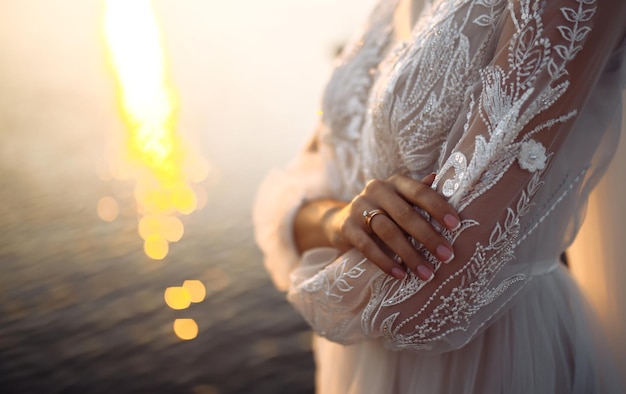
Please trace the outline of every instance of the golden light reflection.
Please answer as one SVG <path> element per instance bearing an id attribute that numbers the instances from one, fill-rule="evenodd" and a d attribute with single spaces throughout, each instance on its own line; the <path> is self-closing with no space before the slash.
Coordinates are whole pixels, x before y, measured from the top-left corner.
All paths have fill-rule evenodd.
<path id="1" fill-rule="evenodd" d="M 144 251 L 147 256 L 155 260 L 161 260 L 165 258 L 169 252 L 169 243 L 166 239 L 159 235 L 153 235 L 148 237 L 144 241 Z"/>
<path id="2" fill-rule="evenodd" d="M 183 287 L 169 287 L 165 290 L 164 297 L 166 302 L 169 307 L 175 310 L 180 310 L 185 309 L 189 307 L 192 301 L 191 292 L 190 294 L 189 290 Z"/>
<path id="3" fill-rule="evenodd" d="M 114 198 L 110 197 L 104 197 L 99 200 L 97 207 L 97 213 L 100 219 L 106 222 L 112 222 L 118 217 L 119 213 L 119 207 L 117 202 Z"/>
<path id="4" fill-rule="evenodd" d="M 187 145 L 176 130 L 177 99 L 167 74 L 167 69 L 160 31 L 150 0 L 106 0 L 105 5 L 103 29 L 108 49 L 109 59 L 118 82 L 118 97 L 127 131 L 123 153 L 124 159 L 112 165 L 112 176 L 119 180 L 132 179 L 135 183 L 134 195 L 140 218 L 139 233 L 144 241 L 144 250 L 147 256 L 157 260 L 165 258 L 169 251 L 169 243 L 179 241 L 184 233 L 184 226 L 176 214 L 190 214 L 198 208 L 198 198 L 193 186 L 206 178 L 209 170 L 208 163 Z"/>
<path id="5" fill-rule="evenodd" d="M 198 334 L 198 326 L 194 319 L 176 319 L 173 326 L 175 334 L 181 339 L 186 340 L 190 340 L 196 338 Z"/>
<path id="6" fill-rule="evenodd" d="M 206 289 L 202 282 L 198 280 L 187 280 L 183 282 L 183 287 L 189 291 L 191 298 L 191 303 L 198 303 L 202 302 L 205 298 L 206 294 Z"/>
<path id="7" fill-rule="evenodd" d="M 158 236 L 170 242 L 176 242 L 180 240 L 184 233 L 184 227 L 182 221 L 177 217 L 162 215 L 154 216 L 153 214 L 148 216 L 144 216 L 139 222 L 138 230 L 141 238 L 147 241 L 151 237 Z"/>
<path id="8" fill-rule="evenodd" d="M 164 297 L 167 305 L 174 310 L 178 310 L 187 309 L 193 303 L 199 303 L 203 301 L 206 295 L 206 290 L 203 284 L 198 280 L 185 280 L 181 287 L 170 287 L 165 290 Z M 174 323 L 174 332 L 180 339 L 187 340 L 194 339 L 198 333 L 198 324 L 192 319 L 176 319 Z"/>

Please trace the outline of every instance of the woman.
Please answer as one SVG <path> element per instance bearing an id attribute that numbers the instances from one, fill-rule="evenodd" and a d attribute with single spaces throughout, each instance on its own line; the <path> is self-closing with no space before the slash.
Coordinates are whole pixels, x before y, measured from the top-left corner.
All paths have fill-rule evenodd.
<path id="1" fill-rule="evenodd" d="M 619 136 L 619 111 L 624 80 L 626 2 L 605 0 L 381 0 L 359 37 L 345 50 L 327 88 L 323 103 L 324 115 L 312 143 L 286 171 L 270 173 L 261 188 L 255 209 L 256 236 L 274 281 L 315 330 L 318 393 L 586 393 L 619 391 L 594 335 L 585 307 L 568 272 L 557 261 L 576 234 L 587 195 L 608 164 Z"/>

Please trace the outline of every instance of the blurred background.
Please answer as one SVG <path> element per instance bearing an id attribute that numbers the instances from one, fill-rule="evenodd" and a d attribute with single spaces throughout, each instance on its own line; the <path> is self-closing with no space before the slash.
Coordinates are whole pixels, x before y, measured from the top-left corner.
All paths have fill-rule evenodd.
<path id="1" fill-rule="evenodd" d="M 5 393 L 299 393 L 312 393 L 314 371 L 308 327 L 275 290 L 263 268 L 260 254 L 253 242 L 250 211 L 257 186 L 269 168 L 285 164 L 301 146 L 317 122 L 322 89 L 330 73 L 335 53 L 363 22 L 374 0 L 236 0 L 156 0 L 152 2 L 163 44 L 167 77 L 177 98 L 177 118 L 172 130 L 204 163 L 205 174 L 191 186 L 197 203 L 189 214 L 175 215 L 183 238 L 170 244 L 166 257 L 152 260 L 144 252 L 144 242 L 138 231 L 138 219 L 145 215 L 135 198 L 133 178 L 115 177 L 127 125 L 122 116 L 120 99 L 102 31 L 105 0 L 0 0 L 0 311 L 0 392 Z M 179 289 L 186 280 L 200 285 L 200 295 L 175 310 L 176 300 L 166 302 L 164 295 L 168 288 Z M 187 333 L 174 332 L 175 320 L 189 323 Z"/>

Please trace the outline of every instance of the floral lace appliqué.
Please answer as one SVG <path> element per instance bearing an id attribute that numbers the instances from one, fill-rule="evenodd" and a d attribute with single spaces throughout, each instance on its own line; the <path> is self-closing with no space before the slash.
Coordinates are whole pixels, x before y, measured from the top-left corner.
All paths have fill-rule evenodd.
<path id="1" fill-rule="evenodd" d="M 547 161 L 546 148 L 540 143 L 533 140 L 529 140 L 522 143 L 518 157 L 517 157 L 520 168 L 533 172 L 544 169 Z"/>
<path id="2" fill-rule="evenodd" d="M 550 3 L 542 0 L 434 0 L 430 9 L 440 11 L 426 21 L 416 36 L 386 74 L 377 69 L 375 78 L 360 78 L 363 83 L 354 89 L 361 99 L 353 117 L 337 119 L 332 126 L 339 169 L 356 176 L 343 177 L 348 186 L 358 185 L 363 171 L 379 178 L 389 174 L 376 170 L 402 171 L 416 178 L 437 159 L 438 175 L 434 187 L 440 182 L 442 192 L 461 214 L 502 179 L 516 161 L 520 168 L 531 173 L 528 181 L 507 207 L 493 207 L 503 214 L 471 225 L 473 229 L 463 234 L 482 232 L 485 237 L 478 238 L 457 269 L 434 290 L 411 274 L 401 281 L 388 276 L 366 260 L 334 262 L 296 290 L 299 308 L 314 328 L 323 335 L 340 342 L 383 336 L 391 349 L 430 349 L 455 334 L 475 331 L 479 312 L 496 313 L 528 281 L 528 272 L 516 270 L 512 262 L 517 256 L 518 246 L 561 201 L 562 197 L 546 208 L 535 204 L 548 164 L 556 154 L 534 138 L 539 133 L 546 135 L 577 115 L 576 109 L 539 119 L 570 87 L 567 65 L 579 53 L 591 27 L 591 20 L 596 8 L 596 0 L 570 0 L 552 13 L 559 21 L 544 24 L 544 12 Z M 514 32 L 502 49 L 508 52 L 497 62 L 489 62 L 492 41 L 502 20 L 508 21 Z M 383 57 L 388 42 L 370 43 L 373 55 L 360 58 L 363 73 Z M 413 246 L 437 269 L 436 261 L 418 242 Z M 419 305 L 407 305 L 422 291 L 428 291 Z M 462 134 L 457 124 L 463 116 L 467 120 Z M 360 332 L 354 333 L 355 319 L 360 319 Z M 346 71 L 347 80 L 357 77 Z M 436 139 L 437 148 L 430 146 Z"/>
<path id="3" fill-rule="evenodd" d="M 459 188 L 463 180 L 464 180 L 467 169 L 467 159 L 465 155 L 459 152 L 455 152 L 450 159 L 446 163 L 442 169 L 440 173 L 444 173 L 452 167 L 454 170 L 454 178 L 446 180 L 443 185 L 442 192 L 444 196 L 449 197 L 453 195 Z"/>

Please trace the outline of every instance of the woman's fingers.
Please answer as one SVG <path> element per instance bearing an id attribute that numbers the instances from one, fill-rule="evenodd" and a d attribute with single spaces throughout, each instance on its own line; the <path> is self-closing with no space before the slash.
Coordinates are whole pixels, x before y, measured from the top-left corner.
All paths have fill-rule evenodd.
<path id="1" fill-rule="evenodd" d="M 430 187 L 434 181 L 436 177 L 436 173 L 432 173 L 424 177 L 421 181 L 423 183 L 429 186 Z"/>
<path id="2" fill-rule="evenodd" d="M 343 239 L 357 249 L 369 260 L 375 264 L 386 273 L 400 279 L 405 278 L 407 268 L 413 270 L 423 281 L 429 281 L 434 275 L 432 267 L 428 264 L 410 244 L 405 233 L 392 221 L 384 211 L 378 214 L 372 215 L 375 210 L 365 197 L 359 195 L 349 206 L 350 213 L 342 223 L 341 231 Z"/>
<path id="3" fill-rule="evenodd" d="M 358 249 L 366 258 L 375 264 L 386 273 L 399 279 L 405 278 L 406 274 L 404 267 L 400 264 L 392 259 L 383 249 L 383 245 L 379 245 L 371 235 L 362 228 L 358 226 L 353 226 L 346 229 L 345 237 L 350 240 L 354 247 Z"/>
<path id="4" fill-rule="evenodd" d="M 416 273 L 422 280 L 429 281 L 434 275 L 433 268 L 410 242 L 409 237 L 422 244 L 434 256 L 441 261 L 446 263 L 452 260 L 454 256 L 452 247 L 448 241 L 429 220 L 433 219 L 448 229 L 456 229 L 461 224 L 458 215 L 452 206 L 440 195 L 430 187 L 435 178 L 435 174 L 430 174 L 420 182 L 401 175 L 395 175 L 386 180 L 373 180 L 368 183 L 362 193 L 342 210 L 343 214 L 336 216 L 341 224 L 341 237 L 346 244 L 353 245 L 367 258 L 388 274 L 400 279 L 405 277 L 407 268 Z M 415 206 L 427 213 L 430 217 L 425 219 Z"/>
<path id="5" fill-rule="evenodd" d="M 456 230 L 460 224 L 460 220 L 456 211 L 447 201 L 444 197 L 430 187 L 434 179 L 435 175 L 431 174 L 424 178 L 422 183 L 401 175 L 395 175 L 390 178 L 390 182 L 396 187 L 397 192 L 405 198 L 408 202 L 417 206 L 425 211 L 441 225 L 451 230 Z"/>
<path id="6" fill-rule="evenodd" d="M 372 232 L 386 247 L 393 254 L 397 256 L 400 260 L 396 260 L 397 263 L 403 262 L 407 267 L 418 275 L 422 280 L 429 281 L 434 276 L 434 272 L 431 266 L 418 252 L 410 243 L 407 238 L 405 233 L 386 215 L 378 215 L 371 221 L 370 226 Z"/>
<path id="7" fill-rule="evenodd" d="M 451 212 L 455 214 L 454 210 L 449 205 L 442 196 L 428 186 L 405 177 L 392 178 L 388 181 L 373 180 L 365 188 L 366 199 L 371 206 L 378 206 L 385 211 L 395 226 L 399 227 L 398 231 L 393 231 L 392 226 L 388 225 L 381 229 L 384 233 L 376 233 L 382 240 L 412 268 L 416 268 L 423 262 L 423 258 L 416 251 L 410 255 L 406 250 L 405 244 L 414 250 L 407 240 L 407 234 L 422 244 L 439 260 L 446 263 L 452 260 L 454 256 L 453 249 L 445 237 L 426 219 L 414 209 L 414 205 L 424 208 L 431 216 L 444 217 Z M 409 201 L 405 193 L 412 193 L 413 201 Z M 400 231 L 404 233 L 398 242 L 397 238 Z"/>
<path id="8" fill-rule="evenodd" d="M 394 253 L 390 251 L 390 247 L 381 240 L 377 241 L 377 239 L 365 231 L 357 231 L 349 237 L 353 241 L 355 247 L 369 260 L 375 264 L 386 273 L 398 279 L 404 279 L 406 276 L 406 271 L 407 267 L 402 264 L 401 260 L 389 256 Z M 420 279 L 424 281 L 430 281 L 434 276 L 434 271 L 424 260 L 422 263 L 411 268 Z M 376 217 L 376 222 L 380 223 L 384 217 L 380 215 Z M 399 238 L 404 240 L 404 237 Z"/>
<path id="9" fill-rule="evenodd" d="M 452 247 L 446 238 L 438 231 L 423 217 L 414 209 L 405 202 L 401 202 L 396 205 L 389 208 L 390 216 L 398 226 L 402 228 L 406 233 L 410 235 L 427 249 L 437 258 L 441 261 L 446 263 L 452 260 L 454 255 Z"/>

